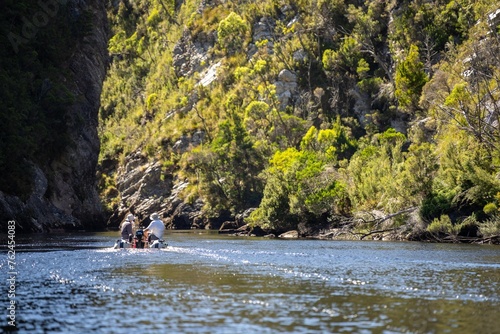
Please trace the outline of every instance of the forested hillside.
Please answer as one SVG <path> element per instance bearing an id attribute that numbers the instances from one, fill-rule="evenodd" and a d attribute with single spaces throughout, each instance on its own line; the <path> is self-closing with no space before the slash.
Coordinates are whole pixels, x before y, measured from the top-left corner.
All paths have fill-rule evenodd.
<path id="1" fill-rule="evenodd" d="M 111 59 L 101 98 L 100 121 L 100 191 L 115 224 L 129 210 L 146 216 L 156 209 L 176 228 L 179 222 L 172 218 L 182 207 L 191 227 L 218 227 L 222 221 L 243 219 L 253 227 L 275 232 L 298 229 L 300 235 L 327 234 L 333 237 L 348 234 L 363 238 L 395 232 L 404 239 L 467 240 L 497 241 L 500 233 L 500 130 L 499 126 L 500 92 L 500 5 L 492 0 L 382 1 L 300 0 L 226 1 L 220 0 L 125 0 L 108 2 L 108 12 L 112 33 L 108 48 Z"/>

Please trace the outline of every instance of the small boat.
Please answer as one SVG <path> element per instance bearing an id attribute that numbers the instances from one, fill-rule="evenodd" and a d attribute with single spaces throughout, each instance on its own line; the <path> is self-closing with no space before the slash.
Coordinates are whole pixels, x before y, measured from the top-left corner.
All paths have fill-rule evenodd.
<path id="1" fill-rule="evenodd" d="M 140 229 L 136 231 L 134 238 L 129 238 L 129 240 L 122 239 L 118 239 L 115 244 L 113 248 L 115 249 L 132 248 L 144 249 L 145 248 L 163 248 L 168 247 L 164 240 L 156 240 L 152 241 L 144 235 L 144 230 Z"/>

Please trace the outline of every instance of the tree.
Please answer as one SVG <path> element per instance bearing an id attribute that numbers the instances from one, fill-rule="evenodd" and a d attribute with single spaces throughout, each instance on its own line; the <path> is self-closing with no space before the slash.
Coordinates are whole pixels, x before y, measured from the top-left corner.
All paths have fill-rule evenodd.
<path id="1" fill-rule="evenodd" d="M 396 68 L 395 81 L 396 90 L 395 94 L 401 107 L 406 108 L 411 112 L 419 109 L 418 104 L 423 87 L 429 79 L 424 70 L 424 66 L 419 57 L 419 48 L 415 45 L 411 45 L 408 54 L 404 60 L 398 64 Z"/>
<path id="2" fill-rule="evenodd" d="M 344 213 L 350 209 L 346 183 L 341 178 L 335 166 L 339 158 L 354 148 L 354 142 L 346 133 L 339 120 L 332 129 L 326 129 L 318 130 L 312 126 L 304 136 L 300 144 L 301 150 L 290 148 L 275 153 L 271 159 L 269 167 L 265 171 L 266 186 L 260 206 L 252 215 L 251 220 L 266 227 L 278 230 L 294 229 L 299 222 L 306 222 L 320 224 L 326 217 L 335 213 Z"/>
<path id="3" fill-rule="evenodd" d="M 350 136 L 348 128 L 342 126 L 339 117 L 331 129 L 325 129 L 317 130 L 313 125 L 307 132 L 302 139 L 300 146 L 303 151 L 307 150 L 315 152 L 319 156 L 326 162 L 335 163 L 339 160 L 348 158 L 355 152 L 357 145 L 354 139 Z"/>
<path id="4" fill-rule="evenodd" d="M 248 25 L 246 21 L 239 15 L 233 12 L 231 12 L 224 20 L 220 21 L 217 31 L 219 40 L 219 44 L 229 53 L 232 53 L 242 48 L 245 37 L 248 30 Z"/>
<path id="5" fill-rule="evenodd" d="M 233 113 L 231 120 L 221 121 L 218 133 L 209 147 L 193 150 L 186 158 L 186 168 L 193 178 L 198 178 L 198 186 L 200 190 L 200 195 L 205 199 L 207 206 L 207 211 L 213 214 L 217 214 L 224 210 L 234 213 L 256 205 L 261 200 L 262 188 L 258 175 L 262 169 L 262 159 L 254 148 L 252 140 L 242 125 L 239 116 Z"/>
<path id="6" fill-rule="evenodd" d="M 500 58 L 498 58 L 498 52 L 500 52 L 500 38 L 494 36 L 490 38 L 489 43 L 483 43 L 472 50 L 473 54 L 469 60 L 468 67 L 461 72 L 460 76 L 461 80 L 455 84 L 452 90 L 440 108 L 444 112 L 459 124 L 461 128 L 465 130 L 475 137 L 478 141 L 494 151 L 496 156 L 500 156 Z"/>
<path id="7" fill-rule="evenodd" d="M 393 78 L 391 70 L 391 59 L 384 55 L 389 53 L 383 51 L 388 49 L 387 41 L 383 36 L 387 34 L 386 30 L 388 26 L 389 15 L 388 12 L 389 5 L 384 1 L 366 1 L 363 7 L 356 7 L 353 5 L 349 5 L 348 10 L 348 18 L 351 23 L 354 23 L 354 28 L 351 34 L 360 46 L 361 52 L 369 55 L 380 67 L 385 73 L 386 77 L 393 85 Z"/>
<path id="8" fill-rule="evenodd" d="M 385 132 L 374 136 L 369 144 L 365 142 L 350 160 L 346 170 L 349 181 L 348 193 L 353 205 L 353 209 L 357 211 L 377 209 L 389 212 L 395 212 L 407 207 L 408 199 L 400 181 L 401 176 L 404 169 L 404 155 L 402 151 L 402 147 L 406 140 L 405 136 L 393 129 L 390 129 Z"/>
<path id="9" fill-rule="evenodd" d="M 432 193 L 425 197 L 421 211 L 424 217 L 430 219 L 436 218 L 443 214 L 453 214 L 453 221 L 460 217 L 466 217 L 479 212 L 479 219 L 484 206 L 495 201 L 500 188 L 500 181 L 495 177 L 497 173 L 491 162 L 491 156 L 484 146 L 466 131 L 462 130 L 452 123 L 444 126 L 437 138 L 439 142 L 434 153 L 438 158 L 439 167 L 433 175 L 432 186 Z"/>

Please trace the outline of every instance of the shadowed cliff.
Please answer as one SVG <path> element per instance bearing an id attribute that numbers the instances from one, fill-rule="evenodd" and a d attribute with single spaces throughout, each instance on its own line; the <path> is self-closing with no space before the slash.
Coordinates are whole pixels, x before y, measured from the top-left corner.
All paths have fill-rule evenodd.
<path id="1" fill-rule="evenodd" d="M 5 232 L 8 220 L 16 220 L 18 232 L 38 232 L 56 229 L 99 229 L 103 226 L 102 209 L 96 190 L 95 172 L 99 151 L 99 140 L 97 134 L 99 98 L 106 71 L 107 53 L 107 21 L 105 5 L 102 1 L 42 0 L 38 1 L 5 1 L 0 4 L 1 19 L 0 30 L 0 100 L 0 120 L 4 128 L 1 134 L 0 161 L 0 225 Z"/>

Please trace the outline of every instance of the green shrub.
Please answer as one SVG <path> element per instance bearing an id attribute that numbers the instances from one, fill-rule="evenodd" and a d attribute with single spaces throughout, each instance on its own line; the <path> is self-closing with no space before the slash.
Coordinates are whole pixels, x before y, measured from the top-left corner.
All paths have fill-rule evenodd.
<path id="1" fill-rule="evenodd" d="M 420 209 L 420 215 L 426 219 L 433 219 L 447 213 L 451 210 L 452 206 L 452 198 L 448 195 L 443 194 L 439 193 L 430 194 L 423 199 Z"/>
<path id="2" fill-rule="evenodd" d="M 433 234 L 440 235 L 444 234 L 447 235 L 458 234 L 459 230 L 460 231 L 457 227 L 453 225 L 449 216 L 447 215 L 441 215 L 441 217 L 439 218 L 435 218 L 427 228 L 427 231 Z"/>
<path id="3" fill-rule="evenodd" d="M 479 224 L 479 233 L 485 238 L 496 236 L 500 236 L 500 218 L 497 214 L 495 216 Z"/>
<path id="4" fill-rule="evenodd" d="M 494 203 L 489 203 L 485 205 L 483 209 L 483 212 L 487 214 L 493 214 L 498 212 L 498 208 L 496 204 Z"/>

